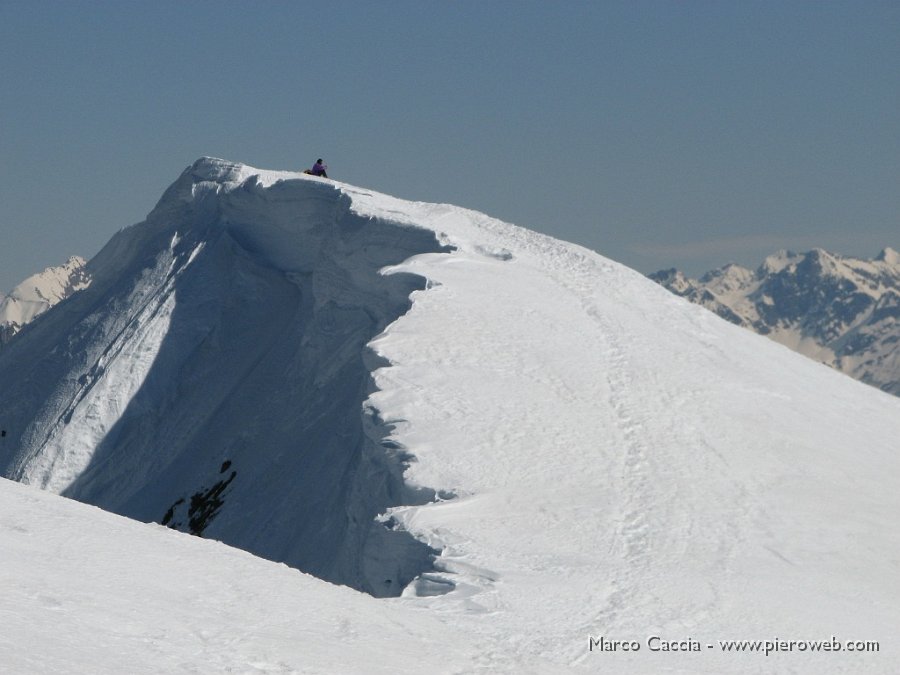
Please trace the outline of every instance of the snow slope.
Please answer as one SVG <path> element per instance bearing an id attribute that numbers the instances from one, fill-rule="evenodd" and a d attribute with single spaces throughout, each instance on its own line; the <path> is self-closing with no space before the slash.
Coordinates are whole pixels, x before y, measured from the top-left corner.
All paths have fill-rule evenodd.
<path id="1" fill-rule="evenodd" d="M 0 478 L 0 548 L 3 552 L 0 648 L 0 672 L 22 674 L 44 673 L 141 674 L 176 673 L 356 673 L 449 672 L 446 663 L 474 670 L 481 657 L 465 636 L 418 608 L 394 605 L 327 583 L 222 544 L 180 534 L 158 526 L 146 525 Z M 525 665 L 513 656 L 505 665 L 511 669 Z"/>
<path id="2" fill-rule="evenodd" d="M 372 621 L 427 660 L 444 629 L 448 650 L 435 672 L 900 672 L 895 640 L 900 623 L 900 536 L 897 532 L 900 401 L 719 319 L 599 254 L 453 206 L 407 202 L 345 185 L 206 159 L 189 168 L 143 225 L 122 232 L 91 265 L 98 271 L 90 290 L 48 314 L 10 353 L 51 348 L 64 326 L 74 337 L 51 358 L 20 371 L 9 353 L 0 353 L 0 420 L 10 428 L 2 456 L 5 474 L 134 516 L 157 521 L 174 498 L 238 472 L 204 535 L 245 546 L 236 533 L 254 530 L 299 551 L 331 544 L 335 551 L 288 560 L 295 566 L 376 594 L 391 595 L 372 575 L 392 568 L 403 597 L 382 601 L 385 614 L 360 615 L 367 632 Z M 719 639 L 827 640 L 880 640 L 878 653 L 723 653 Z M 321 584 L 310 591 L 313 601 L 351 613 L 373 600 Z M 638 653 L 590 651 L 589 637 L 639 641 Z M 651 652 L 650 635 L 697 646 L 700 652 Z M 305 668 L 288 658 L 280 662 L 284 671 L 335 672 L 332 662 L 312 660 Z M 313 615 L 295 618 L 311 635 L 310 650 L 326 638 Z M 324 396 L 306 378 L 337 394 L 333 409 L 305 410 Z M 340 524 L 378 515 L 392 530 Z M 438 553 L 431 567 L 403 530 Z M 311 422 L 328 420 L 312 447 L 303 442 Z M 231 368 L 243 371 L 223 396 L 217 394 Z M 368 315 L 365 331 L 345 317 L 348 310 Z M 314 365 L 289 349 L 296 341 L 313 354 Z M 341 672 L 365 672 L 349 653 Z M 184 610 L 182 625 L 203 624 L 203 617 Z M 116 297 L 115 312 L 101 311 L 100 298 Z M 247 548 L 277 561 L 266 545 Z M 253 635 L 233 643 L 252 651 Z M 423 615 L 422 634 L 407 635 Z M 416 671 L 398 662 L 396 672 Z"/>

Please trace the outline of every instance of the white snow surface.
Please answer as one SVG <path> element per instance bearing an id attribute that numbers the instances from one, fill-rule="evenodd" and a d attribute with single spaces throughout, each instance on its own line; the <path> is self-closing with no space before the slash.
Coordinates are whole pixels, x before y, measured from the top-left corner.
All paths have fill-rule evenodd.
<path id="1" fill-rule="evenodd" d="M 188 673 L 366 673 L 390 675 L 405 672 L 450 672 L 446 664 L 477 664 L 482 657 L 466 636 L 420 607 L 386 601 L 323 582 L 288 567 L 262 560 L 243 551 L 153 525 L 147 525 L 0 478 L 0 549 L 3 553 L 0 647 L 0 672 L 14 674 L 51 673 L 131 674 Z M 511 669 L 526 662 L 512 655 L 506 662 Z"/>
<path id="2" fill-rule="evenodd" d="M 454 206 L 408 202 L 336 182 L 205 159 L 192 166 L 192 188 L 172 191 L 157 210 L 201 201 L 226 219 L 242 252 L 280 274 L 301 275 L 343 245 L 354 262 L 343 270 L 362 279 L 366 261 L 382 260 L 368 248 L 309 236 L 322 212 L 314 206 L 332 193 L 368 226 L 429 232 L 454 250 L 414 253 L 380 270 L 388 278 L 407 272 L 429 280 L 411 295 L 412 306 L 368 344 L 384 361 L 373 364 L 375 386 L 357 414 L 380 419 L 393 444 L 411 455 L 404 480 L 443 496 L 435 502 L 395 501 L 383 514 L 439 552 L 433 569 L 417 575 L 398 598 L 378 600 L 221 545 L 124 519 L 25 487 L 0 481 L 0 543 L 4 551 L 4 630 L 0 639 L 0 663 L 14 672 L 413 672 L 820 673 L 899 672 L 900 582 L 899 400 L 834 372 L 669 293 L 645 277 L 594 252 Z M 158 219 L 149 223 L 171 240 L 171 255 L 154 256 L 155 301 L 120 323 L 114 348 L 82 360 L 99 385 L 56 387 L 58 422 L 45 413 L 43 434 L 10 434 L 10 475 L 63 493 L 90 474 L 86 498 L 107 473 L 92 454 L 153 378 L 164 338 L 170 340 L 178 293 L 158 292 L 206 254 L 201 242 L 182 252 L 183 226 L 174 237 Z M 879 653 L 824 652 L 724 653 L 718 640 L 832 640 L 880 641 Z M 228 316 L 245 337 L 206 339 L 202 350 L 266 341 L 278 324 L 265 318 L 271 304 L 252 317 Z M 589 651 L 589 636 L 640 642 L 638 653 Z M 646 640 L 696 641 L 700 652 L 652 652 Z M 6 425 L 32 413 L 0 394 L 0 422 Z M 96 285 L 114 286 L 119 257 L 108 255 Z M 24 337 L 44 349 L 54 321 Z M 264 426 L 285 423 L 260 416 L 253 432 L 276 439 Z M 154 380 L 149 387 L 163 398 L 183 396 Z M 207 381 L 188 372 L 200 402 Z M 231 271 L 251 284 L 247 266 Z"/>

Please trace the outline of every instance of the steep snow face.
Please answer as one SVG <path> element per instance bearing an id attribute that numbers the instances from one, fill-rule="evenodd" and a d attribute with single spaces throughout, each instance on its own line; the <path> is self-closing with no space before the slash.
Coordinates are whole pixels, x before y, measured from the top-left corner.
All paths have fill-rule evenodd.
<path id="1" fill-rule="evenodd" d="M 403 453 L 381 444 L 387 430 L 375 414 L 363 415 L 362 404 L 371 388 L 369 370 L 377 364 L 365 345 L 408 308 L 410 292 L 425 285 L 423 279 L 409 275 L 382 276 L 378 270 L 416 254 L 443 250 L 430 231 L 365 218 L 350 211 L 350 201 L 333 184 L 262 172 L 208 158 L 197 162 L 170 188 L 146 222 L 120 232 L 88 266 L 95 283 L 40 323 L 27 340 L 12 342 L 0 357 L 0 417 L 8 434 L 0 460 L 3 474 L 140 520 L 155 521 L 221 540 L 323 577 L 380 595 L 394 595 L 430 562 L 429 548 L 374 521 L 388 506 L 431 498 L 402 487 Z"/>
<path id="2" fill-rule="evenodd" d="M 649 276 L 676 294 L 708 308 L 731 322 L 752 329 L 808 356 L 891 393 L 900 394 L 900 262 L 894 250 L 887 248 L 874 260 L 863 260 L 835 255 L 820 249 L 801 254 L 782 251 L 768 257 L 755 272 L 733 265 L 709 272 L 698 280 L 688 279 L 675 269 L 658 272 Z"/>
<path id="3" fill-rule="evenodd" d="M 51 307 L 74 293 L 87 287 L 90 282 L 90 276 L 85 269 L 85 260 L 77 256 L 72 256 L 63 265 L 49 268 L 28 278 L 21 283 L 6 296 L 0 295 L 0 345 L 8 342 L 21 328 Z"/>

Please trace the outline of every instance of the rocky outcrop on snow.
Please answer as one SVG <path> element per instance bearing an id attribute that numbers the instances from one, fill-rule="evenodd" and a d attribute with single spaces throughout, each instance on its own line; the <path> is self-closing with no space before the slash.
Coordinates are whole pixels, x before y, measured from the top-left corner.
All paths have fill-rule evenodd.
<path id="1" fill-rule="evenodd" d="M 887 247 L 873 261 L 838 255 L 819 249 L 804 253 L 782 251 L 770 256 L 755 271 L 733 264 L 708 272 L 696 281 L 673 269 L 653 273 L 649 277 L 674 293 L 709 309 L 727 320 L 755 331 L 860 380 L 900 396 L 900 253 Z"/>

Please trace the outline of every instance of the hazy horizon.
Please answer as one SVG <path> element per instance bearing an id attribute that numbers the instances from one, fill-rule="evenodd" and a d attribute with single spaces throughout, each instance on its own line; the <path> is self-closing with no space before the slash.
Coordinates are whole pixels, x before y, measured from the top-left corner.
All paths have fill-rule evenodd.
<path id="1" fill-rule="evenodd" d="M 644 272 L 676 267 L 692 275 L 732 262 L 752 267 L 776 250 L 821 248 L 856 257 L 874 257 L 884 247 L 900 248 L 900 79 L 900 3 L 820 3 L 608 2 L 592 4 L 500 3 L 472 2 L 314 5 L 278 2 L 255 6 L 208 2 L 127 4 L 102 0 L 86 5 L 41 1 L 26 4 L 0 3 L 0 91 L 4 92 L 0 126 L 0 292 L 73 254 L 91 258 L 120 228 L 141 221 L 183 168 L 204 154 L 265 168 L 302 170 L 323 156 L 335 178 L 407 199 L 457 204 L 577 243 Z"/>

